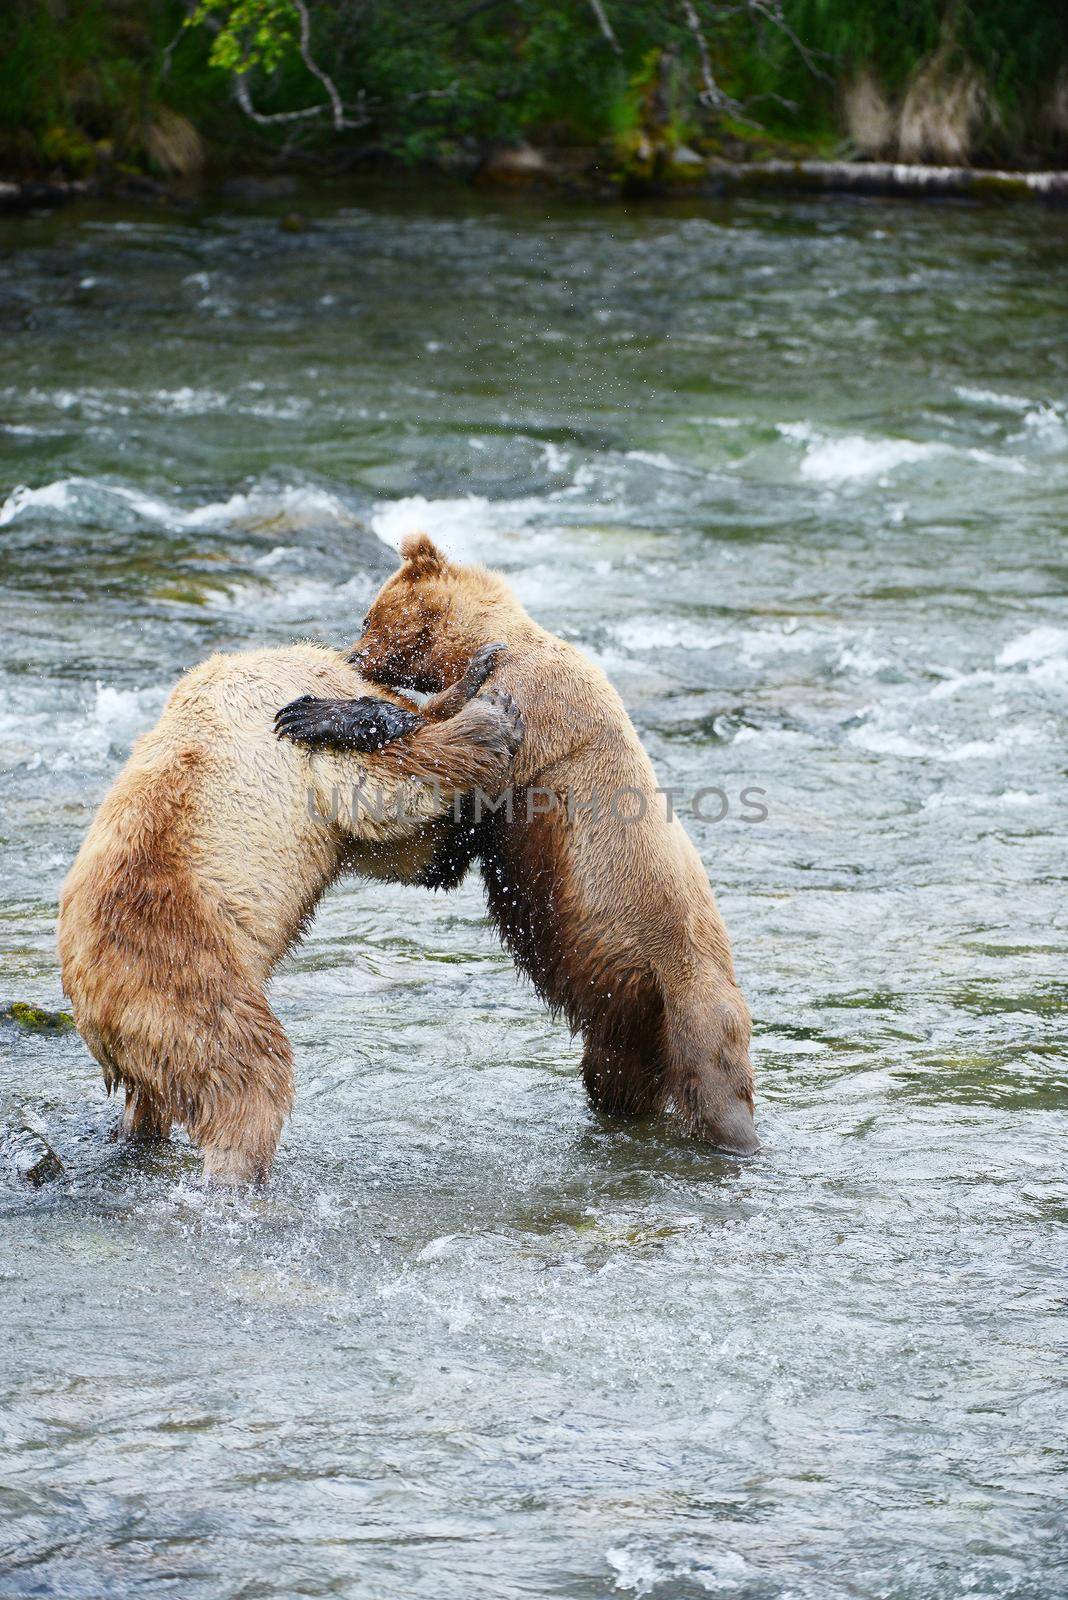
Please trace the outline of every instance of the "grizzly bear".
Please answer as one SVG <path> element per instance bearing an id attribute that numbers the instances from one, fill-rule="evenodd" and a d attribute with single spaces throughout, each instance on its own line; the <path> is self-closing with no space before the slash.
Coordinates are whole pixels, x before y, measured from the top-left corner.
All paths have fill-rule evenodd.
<path id="1" fill-rule="evenodd" d="M 501 576 L 480 567 L 455 565 L 424 535 L 414 535 L 402 544 L 403 563 L 374 600 L 352 659 L 372 683 L 435 693 L 460 678 L 470 653 L 493 638 L 508 646 L 495 680 L 513 696 L 525 724 L 508 806 L 493 810 L 477 803 L 465 838 L 446 838 L 425 881 L 446 885 L 459 880 L 473 856 L 480 856 L 491 914 L 509 948 L 545 1000 L 584 1038 L 583 1073 L 591 1103 L 607 1113 L 641 1117 L 672 1104 L 690 1133 L 731 1154 L 748 1155 L 760 1149 L 754 1126 L 749 1012 L 735 981 L 729 939 L 698 852 L 670 810 L 621 700 L 602 671 L 527 615 Z M 325 738 L 345 722 L 343 708 L 304 705 L 294 737 Z"/>
<path id="2" fill-rule="evenodd" d="M 507 786 L 522 725 L 507 695 L 475 696 L 501 647 L 478 652 L 451 690 L 420 710 L 396 693 L 370 698 L 367 685 L 341 654 L 309 643 L 287 648 L 213 657 L 177 683 L 155 728 L 142 737 L 96 816 L 62 890 L 58 934 L 63 983 L 79 1030 L 102 1068 L 107 1088 L 125 1087 L 124 1132 L 134 1138 L 167 1137 L 174 1122 L 182 1123 L 202 1153 L 205 1179 L 228 1184 L 264 1179 L 293 1098 L 292 1055 L 287 1037 L 264 997 L 264 983 L 305 927 L 323 891 L 344 871 L 417 883 L 430 864 L 457 796 L 476 787 L 494 794 Z M 275 708 L 292 694 L 345 697 L 349 710 L 340 753 L 303 750 L 271 725 Z"/>

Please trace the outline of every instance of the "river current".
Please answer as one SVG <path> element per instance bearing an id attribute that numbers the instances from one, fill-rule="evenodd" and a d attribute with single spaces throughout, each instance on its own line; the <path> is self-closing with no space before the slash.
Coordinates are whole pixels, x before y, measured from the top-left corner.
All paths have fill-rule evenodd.
<path id="1" fill-rule="evenodd" d="M 368 551 L 424 527 L 456 555 L 501 567 L 535 617 L 591 654 L 615 681 L 711 872 L 754 1016 L 761 1157 L 743 1165 L 688 1144 L 669 1125 L 612 1125 L 586 1108 L 573 1043 L 515 972 L 486 923 L 477 874 L 452 896 L 349 880 L 333 891 L 271 992 L 297 1053 L 298 1101 L 268 1190 L 243 1200 L 204 1194 L 188 1143 L 133 1157 L 105 1137 L 116 1112 L 79 1037 L 0 1026 L 0 1089 L 7 1128 L 35 1120 L 63 1160 L 63 1176 L 36 1190 L 1 1172 L 0 1595 L 227 1600 L 339 1595 L 349 1600 L 700 1600 L 1051 1600 L 1068 1589 L 1064 1438 L 1068 989 L 1065 982 L 1068 397 L 1063 212 L 927 204 L 751 201 L 606 206 L 353 191 L 301 196 L 305 231 L 279 229 L 294 200 L 164 211 L 96 204 L 0 224 L 0 594 L 3 1000 L 62 1005 L 54 943 L 56 894 L 97 803 L 179 674 L 214 649 L 355 637 L 378 578 Z M 741 791 L 763 790 L 759 822 Z"/>

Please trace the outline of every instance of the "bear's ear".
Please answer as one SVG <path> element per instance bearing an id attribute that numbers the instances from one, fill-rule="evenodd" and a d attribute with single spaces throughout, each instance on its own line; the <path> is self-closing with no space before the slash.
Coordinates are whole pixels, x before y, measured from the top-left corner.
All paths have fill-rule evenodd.
<path id="1" fill-rule="evenodd" d="M 408 535 L 401 541 L 400 552 L 407 566 L 408 576 L 423 578 L 444 572 L 448 565 L 447 560 L 427 534 L 419 532 Z"/>

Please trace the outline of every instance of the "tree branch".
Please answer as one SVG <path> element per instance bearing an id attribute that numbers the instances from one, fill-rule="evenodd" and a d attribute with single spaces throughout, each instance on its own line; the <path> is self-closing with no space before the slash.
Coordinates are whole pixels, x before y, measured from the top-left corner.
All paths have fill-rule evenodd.
<path id="1" fill-rule="evenodd" d="M 618 57 L 622 57 L 623 53 L 622 48 L 606 11 L 602 0 L 589 0 L 591 8 L 597 20 L 601 33 L 613 52 Z"/>
<path id="2" fill-rule="evenodd" d="M 346 120 L 340 96 L 331 78 L 317 64 L 310 54 L 310 17 L 304 0 L 291 0 L 300 18 L 300 33 L 299 48 L 302 60 L 310 73 L 321 82 L 330 99 L 335 130 L 339 132 L 348 126 L 354 125 Z"/>
<path id="3" fill-rule="evenodd" d="M 724 109 L 728 99 L 716 83 L 712 70 L 710 53 L 701 26 L 699 17 L 691 0 L 681 0 L 681 6 L 687 25 L 697 47 L 703 86 L 698 98 L 700 103 L 710 109 Z"/>
<path id="4" fill-rule="evenodd" d="M 333 81 L 311 56 L 310 41 L 311 22 L 305 0 L 290 0 L 300 19 L 299 52 L 306 69 L 323 85 L 329 98 L 329 106 L 322 104 L 296 111 L 264 114 L 256 110 L 252 104 L 247 78 L 249 69 L 234 73 L 233 77 L 235 97 L 244 113 L 260 125 L 289 124 L 314 118 L 330 110 L 335 130 L 339 132 L 365 125 L 370 119 L 364 108 L 362 93 L 356 119 L 346 116 L 344 105 Z"/>
<path id="5" fill-rule="evenodd" d="M 681 0 L 681 8 L 688 28 L 695 42 L 699 58 L 702 86 L 698 99 L 700 104 L 708 109 L 724 111 L 737 115 L 740 109 L 735 101 L 720 88 L 713 74 L 710 53 L 693 0 Z"/>
<path id="6" fill-rule="evenodd" d="M 831 81 L 827 73 L 817 66 L 812 52 L 804 45 L 783 14 L 781 0 L 748 0 L 748 7 L 751 13 L 766 20 L 783 33 L 794 47 L 807 69 L 815 76 L 826 82 Z"/>
<path id="7" fill-rule="evenodd" d="M 168 77 L 170 71 L 173 52 L 187 31 L 195 6 L 195 0 L 185 0 L 185 15 L 176 33 L 164 49 L 161 56 L 160 79 Z"/>
<path id="8" fill-rule="evenodd" d="M 258 124 L 264 125 L 290 123 L 318 116 L 327 110 L 327 106 L 323 104 L 297 111 L 266 114 L 258 112 L 252 105 L 247 79 L 247 72 L 234 72 L 233 77 L 234 94 L 243 112 Z"/>

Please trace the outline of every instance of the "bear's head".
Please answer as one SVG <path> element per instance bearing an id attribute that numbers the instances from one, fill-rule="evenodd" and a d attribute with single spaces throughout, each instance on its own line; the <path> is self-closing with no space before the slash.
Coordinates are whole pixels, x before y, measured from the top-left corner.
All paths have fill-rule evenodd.
<path id="1" fill-rule="evenodd" d="M 510 600 L 504 581 L 482 568 L 450 562 L 426 534 L 411 534 L 401 543 L 402 565 L 384 584 L 364 620 L 362 636 L 349 657 L 367 679 L 378 684 L 430 693 L 449 687 L 462 677 L 472 654 L 494 634 L 487 631 L 491 611 L 498 610 Z"/>

